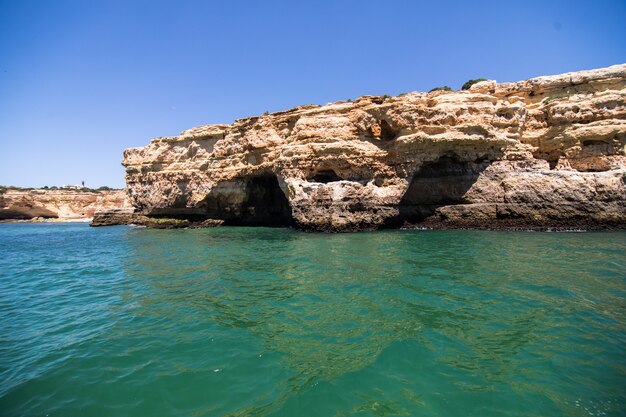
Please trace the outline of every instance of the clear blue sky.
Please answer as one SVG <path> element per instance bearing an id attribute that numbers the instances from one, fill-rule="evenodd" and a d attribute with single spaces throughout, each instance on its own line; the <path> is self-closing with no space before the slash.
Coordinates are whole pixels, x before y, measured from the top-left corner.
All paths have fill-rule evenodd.
<path id="1" fill-rule="evenodd" d="M 187 128 L 208 123 L 231 123 L 234 119 L 309 103 L 320 104 L 367 94 L 395 94 L 446 85 L 458 88 L 469 78 L 483 77 L 505 82 L 626 62 L 626 1 L 384 1 L 232 1 L 0 0 L 0 184 L 27 186 L 61 185 L 85 180 L 87 186 L 123 186 L 122 149 L 147 144 L 152 137 L 174 135 Z"/>

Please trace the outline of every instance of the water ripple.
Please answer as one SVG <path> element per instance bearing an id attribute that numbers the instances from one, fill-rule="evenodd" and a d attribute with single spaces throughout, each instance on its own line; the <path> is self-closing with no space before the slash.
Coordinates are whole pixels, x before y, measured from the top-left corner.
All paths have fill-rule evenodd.
<path id="1" fill-rule="evenodd" d="M 226 228 L 202 230 L 154 230 L 123 227 L 92 229 L 80 224 L 62 225 L 0 225 L 0 409 L 3 415 L 51 415 L 336 416 L 446 415 L 463 416 L 623 415 L 626 408 L 624 350 L 626 343 L 626 232 L 567 234 L 448 231 L 401 231 L 332 235 L 307 234 L 283 229 Z"/>

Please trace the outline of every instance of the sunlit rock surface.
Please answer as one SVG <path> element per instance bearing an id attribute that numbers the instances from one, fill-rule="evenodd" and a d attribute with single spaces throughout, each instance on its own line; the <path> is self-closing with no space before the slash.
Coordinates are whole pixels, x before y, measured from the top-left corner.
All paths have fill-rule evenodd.
<path id="1" fill-rule="evenodd" d="M 94 192 L 90 191 L 54 189 L 9 190 L 0 193 L 0 220 L 30 220 L 36 218 L 66 220 L 81 220 L 88 221 L 92 219 L 96 211 L 116 208 L 131 207 L 124 190 L 111 190 Z"/>
<path id="2" fill-rule="evenodd" d="M 544 77 L 514 83 L 479 82 L 466 91 L 414 92 L 395 97 L 365 96 L 350 102 L 302 106 L 290 110 L 237 120 L 232 124 L 200 126 L 183 132 L 178 136 L 153 139 L 148 146 L 124 150 L 128 196 L 137 214 L 151 218 L 168 218 L 224 224 L 293 226 L 309 230 L 332 231 L 364 230 L 413 224 L 447 227 L 554 226 L 577 227 L 613 227 L 626 225 L 626 64 L 606 68 Z"/>

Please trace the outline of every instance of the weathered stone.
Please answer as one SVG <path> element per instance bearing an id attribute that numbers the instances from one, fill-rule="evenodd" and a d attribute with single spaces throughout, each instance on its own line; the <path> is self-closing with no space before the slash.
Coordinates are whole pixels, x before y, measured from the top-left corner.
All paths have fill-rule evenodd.
<path id="1" fill-rule="evenodd" d="M 40 217 L 62 220 L 81 220 L 88 221 L 92 219 L 96 211 L 105 209 L 127 207 L 131 207 L 124 190 L 100 191 L 96 192 L 75 190 L 53 189 L 13 190 L 9 189 L 0 194 L 0 220 L 27 220 Z"/>
<path id="2" fill-rule="evenodd" d="M 207 219 L 192 219 L 160 217 L 151 217 L 136 213 L 134 209 L 130 208 L 117 208 L 97 211 L 91 223 L 92 227 L 120 225 L 130 225 L 143 226 L 160 229 L 189 228 L 198 228 L 217 227 L 223 224 L 223 220 Z"/>
<path id="3" fill-rule="evenodd" d="M 108 226 L 129 224 L 133 224 L 137 216 L 135 212 L 134 208 L 111 208 L 100 210 L 95 212 L 90 225 L 95 227 L 99 226 Z"/>
<path id="4" fill-rule="evenodd" d="M 626 225 L 626 64 L 607 68 L 538 78 L 513 83 L 479 82 L 466 91 L 415 92 L 396 97 L 364 96 L 350 102 L 339 102 L 322 106 L 303 106 L 285 111 L 237 120 L 231 125 L 207 125 L 188 130 L 178 136 L 155 139 L 146 147 L 125 149 L 124 158 L 128 195 L 139 216 L 169 217 L 196 223 L 210 218 L 227 224 L 296 226 L 307 230 L 342 231 L 396 227 L 408 223 L 439 223 L 480 227 L 511 223 L 539 226 L 549 224 L 591 226 L 597 224 Z"/>

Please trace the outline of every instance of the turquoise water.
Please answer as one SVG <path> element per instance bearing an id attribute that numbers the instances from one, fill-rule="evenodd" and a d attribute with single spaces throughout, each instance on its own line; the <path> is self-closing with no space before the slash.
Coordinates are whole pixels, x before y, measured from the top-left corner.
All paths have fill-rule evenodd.
<path id="1" fill-rule="evenodd" d="M 1 224 L 0 229 L 0 416 L 577 416 L 617 416 L 626 414 L 626 233 L 523 233 L 476 231 L 392 231 L 338 235 L 310 234 L 285 229 L 223 228 L 196 230 L 153 230 L 129 227 L 91 228 L 83 224 Z"/>

